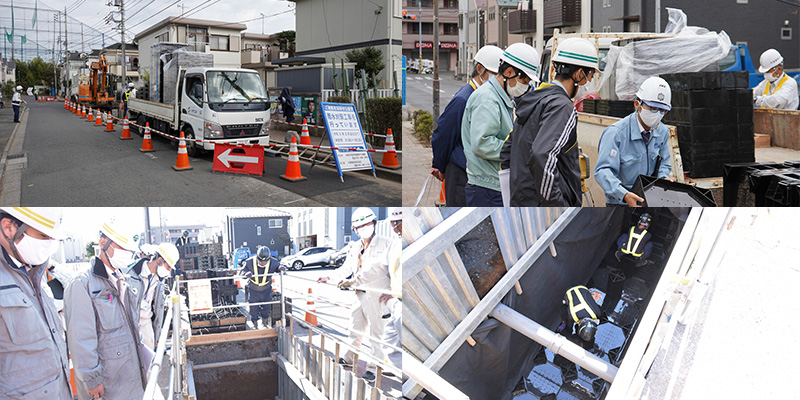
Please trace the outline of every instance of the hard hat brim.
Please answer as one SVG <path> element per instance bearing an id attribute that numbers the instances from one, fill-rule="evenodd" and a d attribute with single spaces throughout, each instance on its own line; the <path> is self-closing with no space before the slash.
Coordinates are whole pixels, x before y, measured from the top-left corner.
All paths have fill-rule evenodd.
<path id="1" fill-rule="evenodd" d="M 663 103 L 646 100 L 642 100 L 642 102 L 652 108 L 656 108 L 664 110 L 669 111 L 671 110 L 671 106 Z"/>

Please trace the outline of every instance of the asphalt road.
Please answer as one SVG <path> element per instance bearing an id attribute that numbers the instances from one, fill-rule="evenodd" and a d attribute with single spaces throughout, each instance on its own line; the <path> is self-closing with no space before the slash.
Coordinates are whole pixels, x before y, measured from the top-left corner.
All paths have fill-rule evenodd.
<path id="1" fill-rule="evenodd" d="M 407 103 L 416 109 L 423 109 L 429 112 L 433 113 L 433 74 L 427 74 L 419 75 L 411 73 L 407 75 L 407 86 L 406 99 Z M 468 83 L 465 81 L 458 81 L 454 79 L 451 73 L 446 74 L 440 74 L 440 112 L 442 112 L 447 104 L 450 100 L 460 88 Z"/>
<path id="2" fill-rule="evenodd" d="M 28 168 L 23 172 L 21 202 L 26 205 L 97 206 L 155 205 L 162 206 L 336 206 L 401 205 L 401 183 L 356 172 L 346 173 L 342 184 L 334 167 L 316 166 L 309 172 L 310 163 L 301 162 L 301 171 L 308 181 L 291 183 L 279 179 L 286 169 L 286 158 L 265 158 L 266 173 L 260 177 L 212 172 L 213 154 L 207 153 L 197 158 L 189 158 L 193 170 L 177 172 L 172 169 L 176 160 L 176 147 L 166 139 L 158 136 L 153 137 L 154 153 L 140 153 L 141 139 L 132 131 L 133 140 L 123 141 L 118 139 L 121 134 L 121 126 L 117 125 L 115 133 L 106 133 L 102 127 L 98 127 L 67 112 L 61 103 L 29 103 L 29 120 L 24 142 L 24 150 L 28 155 Z M 282 134 L 273 139 L 282 139 Z"/>

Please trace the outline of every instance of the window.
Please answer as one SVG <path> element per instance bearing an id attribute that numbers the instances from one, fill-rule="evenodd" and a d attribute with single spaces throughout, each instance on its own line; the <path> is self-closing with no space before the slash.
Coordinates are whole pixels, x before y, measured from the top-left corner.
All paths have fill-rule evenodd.
<path id="1" fill-rule="evenodd" d="M 195 75 L 193 76 L 187 76 L 185 89 L 187 95 L 196 105 L 201 106 L 203 101 L 203 80 L 202 75 Z"/>
<path id="2" fill-rule="evenodd" d="M 781 29 L 781 40 L 791 40 L 792 38 L 792 28 L 789 28 L 785 27 Z"/>
<path id="3" fill-rule="evenodd" d="M 611 26 L 604 26 L 603 28 L 603 32 L 607 33 L 611 32 Z"/>
<path id="4" fill-rule="evenodd" d="M 210 46 L 211 50 L 222 51 L 230 51 L 229 40 L 229 36 L 211 35 L 210 40 Z"/>
<path id="5" fill-rule="evenodd" d="M 168 42 L 169 40 L 169 32 L 166 32 L 162 34 L 157 36 L 156 37 L 155 39 L 157 43 L 164 42 Z"/>
<path id="6" fill-rule="evenodd" d="M 493 6 L 489 8 L 488 16 L 488 20 L 491 21 L 495 19 L 496 15 L 496 8 L 497 7 Z"/>
<path id="7" fill-rule="evenodd" d="M 205 52 L 205 46 L 208 42 L 208 34 L 206 28 L 188 27 L 186 35 L 186 42 L 190 47 L 194 51 Z"/>
<path id="8" fill-rule="evenodd" d="M 433 34 L 433 24 L 429 22 L 427 23 L 422 23 L 422 33 L 425 34 Z M 419 34 L 420 23 L 409 23 L 408 26 L 410 28 L 409 33 L 415 34 Z"/>
<path id="9" fill-rule="evenodd" d="M 257 235 L 259 235 L 260 236 L 262 232 L 262 228 L 261 226 L 257 226 Z"/>
<path id="10" fill-rule="evenodd" d="M 277 228 L 282 228 L 283 224 L 281 223 L 284 222 L 280 219 L 270 219 L 268 222 L 268 227 L 272 229 Z"/>
<path id="11" fill-rule="evenodd" d="M 446 35 L 457 35 L 458 33 L 458 24 L 446 23 L 442 24 L 443 28 L 443 34 Z"/>

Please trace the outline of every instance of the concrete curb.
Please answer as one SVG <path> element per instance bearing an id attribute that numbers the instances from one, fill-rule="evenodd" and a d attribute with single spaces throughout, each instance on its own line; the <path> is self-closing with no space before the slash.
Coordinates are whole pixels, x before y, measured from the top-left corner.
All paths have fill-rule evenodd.
<path id="1" fill-rule="evenodd" d="M 0 160 L 0 205 L 5 206 L 16 206 L 20 205 L 21 199 L 21 185 L 22 169 L 18 169 L 8 170 L 8 155 L 22 153 L 23 144 L 27 126 L 29 107 L 24 107 L 22 110 L 21 120 L 9 139 L 6 145 Z"/>

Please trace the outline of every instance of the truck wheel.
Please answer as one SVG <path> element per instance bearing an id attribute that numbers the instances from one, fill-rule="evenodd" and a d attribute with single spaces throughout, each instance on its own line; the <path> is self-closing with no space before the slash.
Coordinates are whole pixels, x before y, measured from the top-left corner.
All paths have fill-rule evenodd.
<path id="1" fill-rule="evenodd" d="M 140 126 L 145 126 L 147 121 L 145 116 L 140 114 L 136 120 L 136 124 Z M 135 127 L 133 127 L 138 136 L 143 137 L 143 128 Z"/>
<path id="2" fill-rule="evenodd" d="M 191 127 L 187 126 L 184 130 L 184 134 L 186 141 L 187 152 L 188 156 L 192 157 L 196 157 L 200 156 L 203 152 L 202 148 L 198 147 L 197 143 L 188 140 L 192 140 L 195 138 Z"/>

